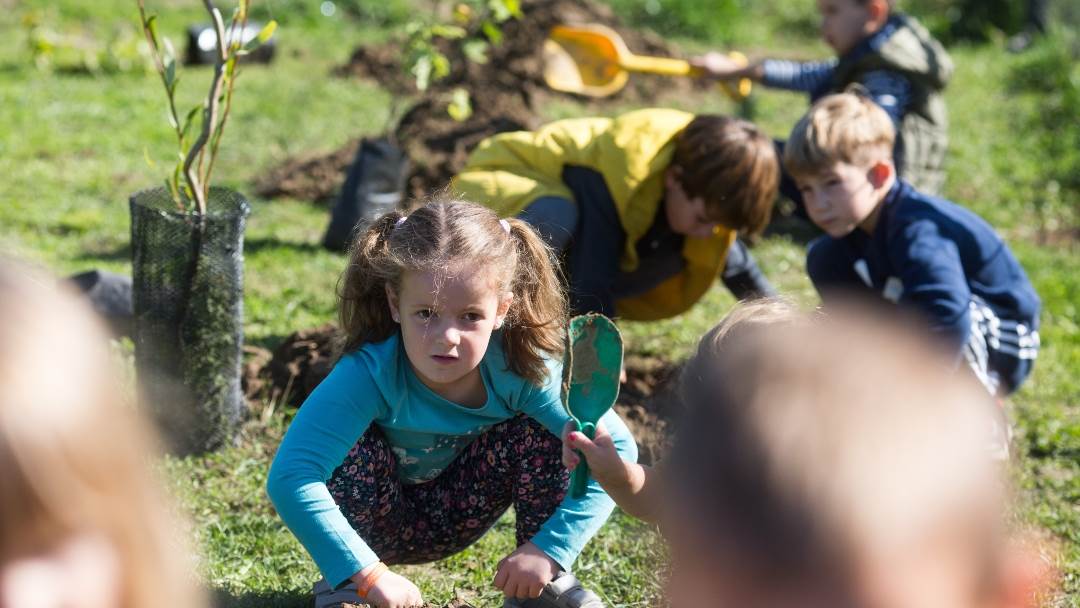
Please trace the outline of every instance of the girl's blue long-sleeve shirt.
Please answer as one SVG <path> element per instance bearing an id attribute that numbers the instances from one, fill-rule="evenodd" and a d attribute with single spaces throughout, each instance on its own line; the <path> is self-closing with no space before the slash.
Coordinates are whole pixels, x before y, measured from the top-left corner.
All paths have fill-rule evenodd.
<path id="1" fill-rule="evenodd" d="M 560 399 L 561 365 L 550 360 L 548 381 L 540 387 L 509 371 L 499 335 L 495 333 L 479 368 L 488 399 L 481 408 L 469 408 L 447 401 L 426 387 L 413 373 L 398 334 L 381 343 L 367 345 L 344 356 L 306 400 L 287 431 L 269 472 L 266 490 L 280 516 L 314 560 L 327 580 L 335 586 L 379 559 L 344 517 L 328 491 L 326 481 L 371 424 L 378 424 L 397 456 L 402 483 L 417 483 L 436 477 L 475 437 L 489 427 L 520 414 L 528 415 L 558 437 L 569 419 Z M 595 480 L 590 480 L 587 494 L 578 500 L 568 496 L 531 541 L 563 567 L 568 570 L 590 538 L 598 531 L 615 506 Z M 637 448 L 628 429 L 613 410 L 602 418 L 622 459 L 637 461 Z"/>

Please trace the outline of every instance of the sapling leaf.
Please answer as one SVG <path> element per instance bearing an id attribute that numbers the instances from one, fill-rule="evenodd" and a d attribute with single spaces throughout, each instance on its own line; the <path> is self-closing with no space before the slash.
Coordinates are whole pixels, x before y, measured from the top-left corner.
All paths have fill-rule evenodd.
<path id="1" fill-rule="evenodd" d="M 157 15 L 150 15 L 147 19 L 145 26 L 149 32 L 155 50 L 159 49 L 159 40 L 157 28 Z"/>
<path id="2" fill-rule="evenodd" d="M 462 87 L 458 87 L 452 93 L 451 100 L 447 108 L 448 114 L 455 120 L 459 122 L 467 120 L 472 114 L 471 100 L 468 91 Z"/>
<path id="3" fill-rule="evenodd" d="M 507 20 L 511 15 L 509 8 L 504 0 L 489 0 L 488 4 L 488 8 L 493 15 L 495 20 L 500 23 Z"/>
<path id="4" fill-rule="evenodd" d="M 272 20 L 264 26 L 257 36 L 257 39 L 262 43 L 266 42 L 272 37 L 276 30 L 278 23 L 274 20 Z"/>
<path id="5" fill-rule="evenodd" d="M 431 58 L 433 79 L 437 80 L 448 75 L 451 67 L 449 59 L 445 55 L 438 51 L 434 51 Z"/>
<path id="6" fill-rule="evenodd" d="M 148 148 L 144 146 L 143 151 L 144 159 L 148 166 L 152 169 L 157 169 L 156 164 L 150 156 L 149 153 Z"/>
<path id="7" fill-rule="evenodd" d="M 277 22 L 272 20 L 264 26 L 256 36 L 246 42 L 240 51 L 244 54 L 251 52 L 262 44 L 268 41 L 273 35 L 277 27 Z"/>
<path id="8" fill-rule="evenodd" d="M 431 56 L 426 54 L 419 57 L 413 66 L 412 71 L 416 80 L 416 85 L 419 91 L 426 91 L 431 81 L 432 65 Z"/>
<path id="9" fill-rule="evenodd" d="M 174 92 L 177 79 L 176 72 L 176 58 L 175 51 L 169 39 L 165 38 L 163 41 L 165 50 L 164 63 L 165 74 L 164 75 L 166 88 L 171 96 Z"/>
<path id="10" fill-rule="evenodd" d="M 462 49 L 463 53 L 468 60 L 478 64 L 486 64 L 488 60 L 487 51 L 490 45 L 487 41 L 480 39 L 472 39 L 462 44 Z"/>
<path id="11" fill-rule="evenodd" d="M 481 25 L 481 29 L 490 42 L 495 45 L 499 45 L 503 38 L 502 32 L 498 25 L 489 20 L 485 20 Z"/>
<path id="12" fill-rule="evenodd" d="M 186 137 L 191 127 L 196 116 L 200 114 L 204 107 L 200 104 L 191 109 L 186 116 L 180 136 L 181 141 Z"/>
<path id="13" fill-rule="evenodd" d="M 521 9 L 519 0 L 502 0 L 504 5 L 512 17 L 520 19 L 523 15 Z"/>
<path id="14" fill-rule="evenodd" d="M 435 24 L 431 26 L 430 31 L 432 35 L 447 39 L 459 39 L 465 37 L 467 33 L 465 29 L 458 26 L 443 24 Z"/>

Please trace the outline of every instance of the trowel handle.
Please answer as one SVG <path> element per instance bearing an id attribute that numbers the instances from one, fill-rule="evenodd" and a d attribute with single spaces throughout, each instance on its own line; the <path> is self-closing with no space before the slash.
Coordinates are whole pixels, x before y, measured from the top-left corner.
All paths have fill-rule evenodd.
<path id="1" fill-rule="evenodd" d="M 571 472 L 570 487 L 570 491 L 571 497 L 576 499 L 581 498 L 586 495 L 589 476 L 589 469 L 587 461 L 580 451 L 577 451 L 580 457 L 579 465 Z M 596 429 L 595 424 L 587 422 L 583 424 L 579 421 L 575 421 L 579 431 L 586 435 L 590 440 L 594 438 Z"/>

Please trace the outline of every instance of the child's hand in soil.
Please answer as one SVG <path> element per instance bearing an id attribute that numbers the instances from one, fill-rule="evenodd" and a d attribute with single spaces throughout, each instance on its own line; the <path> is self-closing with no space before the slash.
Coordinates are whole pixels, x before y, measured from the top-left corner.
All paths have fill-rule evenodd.
<path id="1" fill-rule="evenodd" d="M 527 542 L 499 562 L 493 585 L 502 591 L 505 597 L 524 599 L 539 597 L 543 587 L 551 581 L 560 570 L 559 564 L 549 557 L 533 543 Z"/>
<path id="2" fill-rule="evenodd" d="M 421 591 L 410 580 L 392 571 L 385 571 L 376 581 L 368 593 L 364 601 L 378 608 L 409 608 L 422 605 L 423 601 Z"/>
<path id="3" fill-rule="evenodd" d="M 621 459 L 614 445 L 613 440 L 602 423 L 597 425 L 593 440 L 577 430 L 574 422 L 570 421 L 564 428 L 563 436 L 562 459 L 565 466 L 570 469 L 576 468 L 580 462 L 581 456 L 578 451 L 584 455 L 590 470 L 590 474 L 609 493 L 619 490 L 629 483 L 626 463 Z"/>

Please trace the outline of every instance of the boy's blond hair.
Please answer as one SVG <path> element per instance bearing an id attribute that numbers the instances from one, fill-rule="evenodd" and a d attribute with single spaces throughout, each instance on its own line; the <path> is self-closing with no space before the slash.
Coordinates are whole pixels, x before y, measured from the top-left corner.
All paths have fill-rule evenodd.
<path id="1" fill-rule="evenodd" d="M 86 539 L 99 540 L 115 554 L 119 568 L 118 607 L 139 608 L 163 604 L 196 608 L 207 605 L 196 583 L 183 530 L 174 517 L 175 508 L 150 467 L 158 445 L 152 431 L 129 399 L 125 398 L 105 331 L 84 301 L 58 287 L 54 280 L 0 257 L 0 508 L 0 574 L 10 565 L 63 550 L 70 543 Z M 56 580 L 53 584 L 64 585 L 70 581 Z"/>
<path id="2" fill-rule="evenodd" d="M 890 580 L 888 592 L 922 584 L 908 579 L 907 560 L 948 543 L 927 565 L 937 567 L 939 553 L 947 566 L 958 564 L 977 581 L 963 593 L 983 594 L 982 582 L 991 584 L 1001 556 L 999 472 L 986 453 L 985 439 L 993 408 L 984 393 L 964 375 L 952 374 L 952 360 L 891 320 L 843 311 L 832 319 L 759 325 L 724 338 L 722 349 L 703 346 L 687 366 L 697 371 L 683 376 L 688 412 L 667 465 L 673 476 L 673 495 L 684 546 L 672 545 L 675 553 L 701 556 L 712 570 L 755 590 L 819 591 L 834 594 L 832 605 L 897 605 L 868 601 L 867 594 L 881 593 L 879 576 Z"/>
<path id="3" fill-rule="evenodd" d="M 892 159 L 892 152 L 896 136 L 895 128 L 887 113 L 869 98 L 859 94 L 850 92 L 826 96 L 814 104 L 807 113 L 795 126 L 785 146 L 783 162 L 788 172 L 796 178 L 819 173 L 840 162 L 861 167 L 868 167 L 879 161 Z"/>

